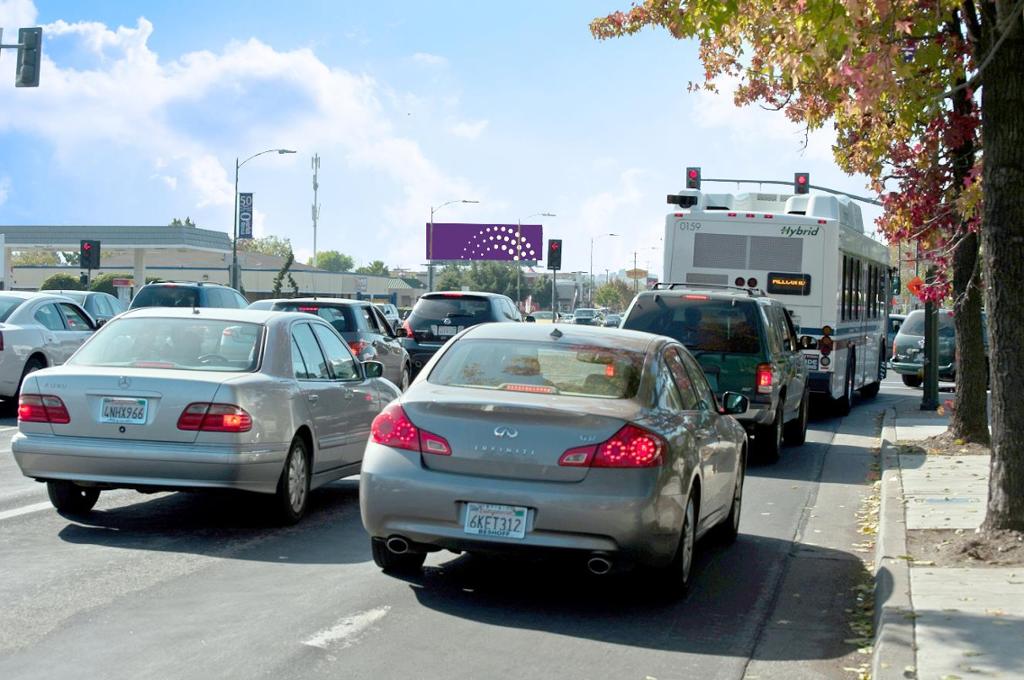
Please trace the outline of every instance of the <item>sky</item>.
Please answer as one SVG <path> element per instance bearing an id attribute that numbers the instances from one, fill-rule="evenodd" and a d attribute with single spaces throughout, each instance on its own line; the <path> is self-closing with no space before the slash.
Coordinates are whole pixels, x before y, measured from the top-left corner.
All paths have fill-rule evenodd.
<path id="1" fill-rule="evenodd" d="M 775 112 L 734 106 L 729 82 L 720 83 L 720 94 L 688 92 L 688 83 L 703 78 L 695 45 L 652 29 L 632 37 L 596 42 L 587 30 L 591 18 L 628 6 L 627 0 L 525 0 L 515 3 L 416 2 L 255 1 L 0 0 L 0 26 L 12 43 L 20 26 L 44 27 L 40 88 L 14 88 L 15 51 L 0 51 L 0 225 L 158 225 L 189 216 L 202 227 L 231 233 L 235 162 L 269 148 L 295 149 L 295 155 L 265 154 L 245 164 L 239 173 L 239 191 L 254 193 L 256 235 L 289 238 L 301 262 L 313 253 L 311 157 L 321 157 L 319 250 L 337 249 L 363 263 L 379 259 L 391 266 L 418 268 L 425 260 L 425 227 L 433 207 L 465 199 L 437 210 L 436 222 L 542 223 L 545 238 L 563 238 L 563 270 L 589 271 L 592 244 L 594 272 L 641 266 L 659 274 L 667 195 L 683 187 L 685 166 L 701 166 L 703 176 L 789 180 L 797 170 L 811 172 L 811 183 L 866 195 L 866 179 L 844 175 L 833 162 L 831 131 L 815 132 L 806 144 L 803 130 Z M 879 211 L 867 205 L 864 220 L 869 224 Z M 729 185 L 705 185 L 711 191 L 737 190 Z"/>

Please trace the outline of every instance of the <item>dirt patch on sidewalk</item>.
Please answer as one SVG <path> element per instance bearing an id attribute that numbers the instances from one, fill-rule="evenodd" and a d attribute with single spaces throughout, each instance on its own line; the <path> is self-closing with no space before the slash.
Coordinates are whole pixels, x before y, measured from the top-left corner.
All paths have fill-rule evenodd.
<path id="1" fill-rule="evenodd" d="M 972 530 L 956 529 L 924 529 L 907 531 L 908 559 L 917 566 L 960 567 L 989 567 L 1024 566 L 1024 533 L 1011 531 L 976 532 Z M 1024 583 L 1024 573 L 1021 579 Z"/>
<path id="2" fill-rule="evenodd" d="M 945 456 L 992 455 L 989 447 L 981 444 L 964 442 L 953 438 L 947 431 L 929 438 L 918 441 L 901 441 L 896 443 L 902 454 L 923 454 Z"/>

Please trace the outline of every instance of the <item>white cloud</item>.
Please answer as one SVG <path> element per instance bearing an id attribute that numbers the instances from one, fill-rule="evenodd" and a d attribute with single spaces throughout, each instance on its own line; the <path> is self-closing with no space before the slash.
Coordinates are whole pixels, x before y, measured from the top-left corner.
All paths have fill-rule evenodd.
<path id="1" fill-rule="evenodd" d="M 413 61 L 423 65 L 439 67 L 440 66 L 446 66 L 448 63 L 448 59 L 442 56 L 423 52 L 417 52 L 412 57 Z"/>
<path id="2" fill-rule="evenodd" d="M 37 13 L 34 3 L 29 0 L 0 0 L 0 17 L 3 23 L 2 27 L 9 31 L 24 27 L 30 27 L 36 25 Z M 17 33 L 14 34 L 14 39 L 8 34 L 3 41 L 7 43 L 16 42 Z"/>
<path id="3" fill-rule="evenodd" d="M 467 139 L 473 140 L 478 139 L 483 132 L 488 127 L 489 121 L 485 119 L 474 122 L 460 122 L 455 124 L 450 127 L 450 131 L 453 135 Z"/>

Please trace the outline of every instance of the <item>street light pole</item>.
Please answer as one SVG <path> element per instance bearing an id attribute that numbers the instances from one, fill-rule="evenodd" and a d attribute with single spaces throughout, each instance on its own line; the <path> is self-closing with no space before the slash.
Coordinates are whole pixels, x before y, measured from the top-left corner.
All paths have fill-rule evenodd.
<path id="1" fill-rule="evenodd" d="M 516 247 L 514 259 L 517 263 L 516 268 L 517 277 L 516 286 L 516 297 L 517 309 L 521 302 L 521 293 L 520 288 L 522 251 L 521 244 L 521 227 L 523 218 L 519 218 L 517 221 Z M 536 216 L 549 217 L 557 217 L 556 213 L 542 212 L 529 215 L 524 219 L 529 219 Z M 538 247 L 543 246 L 541 243 Z"/>
<path id="2" fill-rule="evenodd" d="M 240 162 L 236 159 L 235 176 L 234 199 L 233 237 L 232 242 L 232 262 L 230 274 L 230 283 L 232 288 L 238 290 L 240 283 L 237 254 L 237 242 L 239 231 L 239 194 L 238 189 L 239 173 L 240 167 L 244 166 L 249 161 L 263 154 L 275 152 L 279 154 L 293 154 L 297 152 L 289 149 L 268 149 L 255 154 Z"/>
<path id="3" fill-rule="evenodd" d="M 606 234 L 602 234 L 595 237 L 592 236 L 590 240 L 590 265 L 588 273 L 589 274 L 590 286 L 589 303 L 590 307 L 594 307 L 594 285 L 593 262 L 594 247 L 595 241 L 605 236 L 612 237 L 617 237 L 620 235 L 613 233 L 608 233 Z"/>
<path id="4" fill-rule="evenodd" d="M 430 206 L 430 215 L 429 228 L 427 237 L 428 283 L 428 292 L 434 292 L 434 259 L 433 255 L 434 237 L 434 216 L 437 211 L 446 206 L 454 203 L 475 204 L 479 204 L 478 200 L 455 199 L 444 203 L 437 207 Z"/>

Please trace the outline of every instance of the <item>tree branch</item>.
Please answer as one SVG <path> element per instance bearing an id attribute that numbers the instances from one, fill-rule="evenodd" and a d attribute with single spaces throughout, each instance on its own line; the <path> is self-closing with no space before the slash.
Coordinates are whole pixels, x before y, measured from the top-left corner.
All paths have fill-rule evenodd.
<path id="1" fill-rule="evenodd" d="M 970 88 L 974 89 L 980 83 L 984 70 L 992 60 L 1010 34 L 1009 30 L 1014 21 L 1018 19 L 1024 9 L 1024 0 L 1019 0 L 1011 12 L 1009 12 L 1003 22 L 995 27 L 999 37 L 995 44 L 991 47 L 984 59 L 979 65 L 972 77 L 965 82 L 940 95 L 937 99 L 942 100 L 950 97 L 957 92 Z"/>

